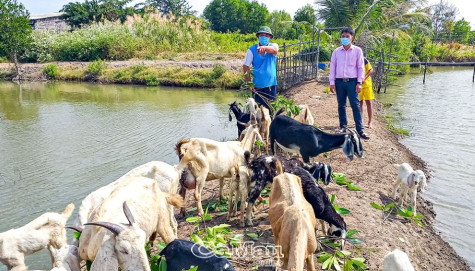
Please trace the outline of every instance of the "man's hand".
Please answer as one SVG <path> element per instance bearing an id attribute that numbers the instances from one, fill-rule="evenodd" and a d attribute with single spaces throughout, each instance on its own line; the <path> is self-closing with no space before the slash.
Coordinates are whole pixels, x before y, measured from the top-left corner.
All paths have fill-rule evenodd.
<path id="1" fill-rule="evenodd" d="M 356 93 L 360 93 L 362 89 L 362 88 L 361 84 L 357 84 L 356 87 Z"/>
<path id="2" fill-rule="evenodd" d="M 334 94 L 335 93 L 336 89 L 335 85 L 330 85 L 330 92 Z"/>
<path id="3" fill-rule="evenodd" d="M 259 54 L 264 54 L 266 51 L 267 46 L 258 46 L 258 48 L 257 49 Z"/>

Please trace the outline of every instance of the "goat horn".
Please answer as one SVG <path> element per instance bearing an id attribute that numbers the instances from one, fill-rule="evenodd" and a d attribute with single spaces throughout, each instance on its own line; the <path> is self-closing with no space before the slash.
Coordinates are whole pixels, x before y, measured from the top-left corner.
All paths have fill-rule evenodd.
<path id="1" fill-rule="evenodd" d="M 115 234 L 115 235 L 119 235 L 120 233 L 124 228 L 121 226 L 120 225 L 108 222 L 92 222 L 84 224 L 87 225 L 93 225 L 103 227 L 109 230 Z"/>
<path id="2" fill-rule="evenodd" d="M 132 213 L 126 203 L 126 201 L 124 201 L 123 206 L 123 210 L 126 217 L 129 222 L 130 226 L 131 225 L 135 224 L 135 220 L 132 214 Z"/>
<path id="3" fill-rule="evenodd" d="M 83 230 L 84 229 L 78 226 L 65 226 L 65 228 L 71 229 L 77 232 L 82 233 Z"/>

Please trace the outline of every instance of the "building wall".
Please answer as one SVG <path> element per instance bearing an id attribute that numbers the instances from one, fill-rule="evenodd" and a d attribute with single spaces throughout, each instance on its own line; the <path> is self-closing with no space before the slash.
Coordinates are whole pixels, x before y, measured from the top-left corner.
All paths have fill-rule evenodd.
<path id="1" fill-rule="evenodd" d="M 34 30 L 39 31 L 54 31 L 59 32 L 68 31 L 70 28 L 66 23 L 64 20 L 59 19 L 59 17 L 48 17 L 50 18 L 45 18 L 32 20 L 32 25 Z"/>

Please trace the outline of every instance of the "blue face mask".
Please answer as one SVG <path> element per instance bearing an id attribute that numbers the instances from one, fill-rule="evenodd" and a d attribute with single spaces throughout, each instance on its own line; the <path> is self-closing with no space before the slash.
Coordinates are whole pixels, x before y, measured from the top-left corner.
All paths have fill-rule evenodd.
<path id="1" fill-rule="evenodd" d="M 268 45 L 270 38 L 265 36 L 260 36 L 259 38 L 259 42 L 260 44 L 266 46 L 264 45 Z"/>
<path id="2" fill-rule="evenodd" d="M 341 38 L 341 44 L 344 46 L 346 46 L 350 44 L 350 38 Z"/>

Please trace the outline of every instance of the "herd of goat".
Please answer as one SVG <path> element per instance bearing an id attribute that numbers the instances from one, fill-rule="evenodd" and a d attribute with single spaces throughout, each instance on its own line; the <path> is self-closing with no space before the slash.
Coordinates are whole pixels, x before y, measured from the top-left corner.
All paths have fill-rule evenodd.
<path id="1" fill-rule="evenodd" d="M 235 102 L 230 105 L 230 121 L 232 111 L 237 121 L 238 141 L 220 142 L 205 138 L 182 139 L 175 145 L 180 162 L 174 166 L 158 161 L 153 161 L 133 169 L 117 180 L 91 193 L 81 202 L 77 219 L 73 225 L 65 226 L 74 209 L 74 204 L 69 204 L 62 214 L 46 213 L 24 226 L 0 234 L 0 261 L 10 270 L 27 270 L 23 257 L 45 248 L 50 252 L 54 271 L 65 270 L 67 264 L 72 271 L 81 271 L 80 263 L 87 260 L 92 262 L 91 270 L 151 270 L 145 247 L 146 243 L 155 240 L 158 234 L 167 245 L 160 253 L 167 261 L 168 270 L 177 271 L 197 266 L 199 271 L 216 270 L 235 270 L 225 257 L 209 256 L 212 252 L 190 241 L 177 239 L 177 224 L 174 207 L 180 208 L 184 216 L 186 190 L 193 189 L 198 213 L 203 214 L 201 195 L 207 181 L 219 179 L 220 199 L 224 198 L 225 181 L 229 179 L 228 208 L 228 219 L 235 215 L 240 200 L 240 226 L 252 226 L 254 203 L 266 186 L 271 185 L 268 215 L 276 245 L 281 246 L 283 255 L 279 255 L 284 270 L 303 270 L 306 263 L 308 270 L 315 270 L 313 255 L 317 248 L 316 231 L 318 218 L 321 226 L 321 232 L 340 239 L 343 247 L 348 227 L 344 220 L 336 211 L 318 180 L 326 185 L 331 181 L 332 167 L 327 164 L 309 161 L 320 154 L 340 148 L 349 159 L 363 156 L 363 147 L 358 134 L 348 129 L 348 134 L 329 134 L 315 127 L 313 118 L 308 107 L 302 104 L 298 116 L 288 117 L 279 110 L 272 119 L 268 109 L 257 105 L 251 97 L 242 109 Z M 394 193 L 400 188 L 401 205 L 409 191 L 413 193 L 414 209 L 418 183 L 426 185 L 423 171 L 415 171 L 407 164 L 398 165 L 399 170 Z M 409 264 L 406 253 L 395 251 L 385 261 L 385 270 L 414 270 L 396 267 Z M 81 233 L 79 239 L 67 245 L 65 227 Z M 302 158 L 286 155 L 277 155 L 278 147 L 285 153 L 298 153 Z M 257 140 L 264 144 L 256 144 Z"/>

